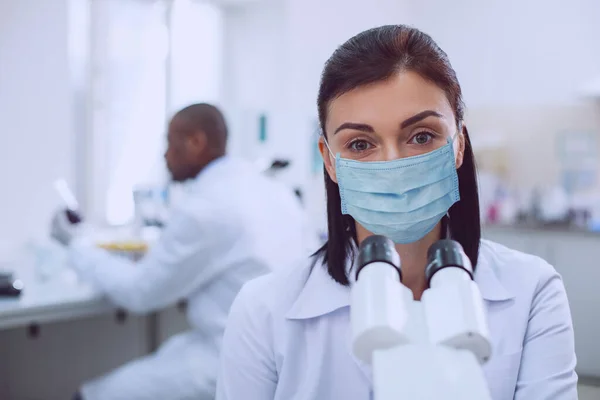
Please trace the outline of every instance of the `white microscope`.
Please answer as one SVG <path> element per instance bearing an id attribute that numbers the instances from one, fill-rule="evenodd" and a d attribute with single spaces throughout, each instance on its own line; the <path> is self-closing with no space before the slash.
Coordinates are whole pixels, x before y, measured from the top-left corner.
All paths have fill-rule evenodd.
<path id="1" fill-rule="evenodd" d="M 400 258 L 394 247 L 393 242 L 384 236 L 375 235 L 365 239 L 361 244 L 356 265 L 356 282 L 352 287 L 351 316 L 353 343 L 353 351 L 356 357 L 372 366 L 374 400 L 426 399 L 431 400 L 487 400 L 491 398 L 481 366 L 490 359 L 491 347 L 482 297 L 473 279 L 473 268 L 461 245 L 454 240 L 441 240 L 433 244 L 429 250 L 426 277 L 429 284 L 420 301 L 413 300 L 412 292 L 402 284 L 402 272 Z"/>

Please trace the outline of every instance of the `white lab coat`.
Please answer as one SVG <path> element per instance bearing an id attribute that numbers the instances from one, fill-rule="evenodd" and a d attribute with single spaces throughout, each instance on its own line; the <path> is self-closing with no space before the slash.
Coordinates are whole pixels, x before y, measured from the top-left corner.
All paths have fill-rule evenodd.
<path id="1" fill-rule="evenodd" d="M 176 209 L 172 213 L 163 233 L 143 260 L 135 264 L 81 242 L 70 245 L 70 261 L 82 277 L 108 296 L 115 304 L 133 312 L 142 313 L 160 309 L 183 299 L 188 299 L 187 317 L 194 330 L 171 338 L 154 354 L 126 365 L 106 375 L 83 385 L 82 393 L 85 400 L 176 400 L 190 399 L 201 400 L 214 398 L 220 344 L 230 306 L 239 290 L 246 281 L 276 268 L 293 264 L 299 257 L 306 257 L 305 215 L 292 190 L 264 176 L 251 165 L 225 156 L 213 162 L 199 174 Z"/>
<path id="2" fill-rule="evenodd" d="M 329 399 L 360 400 L 369 399 L 372 383 L 370 367 L 356 360 L 352 353 L 349 315 L 350 289 L 334 282 L 320 262 L 316 265 L 259 278 L 245 285 L 232 307 L 223 343 L 216 400 L 296 400 Z M 484 371 L 493 400 L 577 400 L 577 376 L 574 370 L 576 362 L 570 310 L 561 278 L 549 264 L 537 257 L 512 250 L 498 244 L 483 240 L 475 277 L 485 302 L 493 349 L 491 361 L 484 366 Z"/>

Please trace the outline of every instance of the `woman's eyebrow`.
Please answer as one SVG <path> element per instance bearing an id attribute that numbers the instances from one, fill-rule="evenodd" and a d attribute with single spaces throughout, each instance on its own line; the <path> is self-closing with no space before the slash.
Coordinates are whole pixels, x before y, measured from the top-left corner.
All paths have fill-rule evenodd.
<path id="1" fill-rule="evenodd" d="M 335 130 L 334 134 L 338 133 L 340 131 L 345 129 L 349 129 L 353 130 L 360 131 L 367 133 L 374 133 L 374 129 L 371 125 L 360 123 L 346 122 L 342 124 Z"/>
<path id="2" fill-rule="evenodd" d="M 445 119 L 444 115 L 441 114 L 433 110 L 425 110 L 407 119 L 401 123 L 401 129 L 404 129 L 409 126 L 417 123 L 428 117 L 433 116 L 437 117 L 438 118 Z"/>

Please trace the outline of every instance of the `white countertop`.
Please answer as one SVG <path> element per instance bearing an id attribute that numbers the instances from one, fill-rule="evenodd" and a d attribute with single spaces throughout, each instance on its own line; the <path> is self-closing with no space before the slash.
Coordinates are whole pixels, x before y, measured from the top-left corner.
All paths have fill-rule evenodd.
<path id="1" fill-rule="evenodd" d="M 66 320 L 108 312 L 115 308 L 103 296 L 88 286 L 78 281 L 72 272 L 66 270 L 59 275 L 44 282 L 24 281 L 25 286 L 20 297 L 14 298 L 0 298 L 0 330 L 29 325 L 34 323 L 38 324 Z"/>
<path id="2" fill-rule="evenodd" d="M 29 246 L 25 246 L 22 251 L 17 252 L 6 269 L 15 273 L 16 277 L 23 282 L 24 288 L 20 297 L 16 298 L 0 297 L 0 330 L 29 325 L 35 323 L 46 323 L 73 319 L 105 313 L 115 309 L 107 299 L 88 285 L 78 280 L 74 271 L 67 267 L 64 249 L 50 241 L 40 241 Z M 127 229 L 120 233 L 114 230 L 95 232 L 98 240 L 106 240 L 123 237 L 129 237 Z M 156 231 L 149 230 L 146 235 L 155 234 L 147 240 L 149 244 L 156 239 Z"/>

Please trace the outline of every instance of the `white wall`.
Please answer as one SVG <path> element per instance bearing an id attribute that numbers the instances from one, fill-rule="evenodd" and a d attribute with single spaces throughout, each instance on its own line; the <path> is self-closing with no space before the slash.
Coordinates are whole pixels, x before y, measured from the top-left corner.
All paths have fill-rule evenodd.
<path id="1" fill-rule="evenodd" d="M 578 97 L 577 91 L 594 76 L 600 76 L 600 3 L 596 0 L 575 0 L 568 3 L 560 0 L 500 0 L 483 2 L 475 0 L 427 0 L 413 1 L 411 23 L 431 35 L 448 54 L 462 85 L 467 105 L 472 108 L 492 106 L 532 106 L 572 104 Z"/>
<path id="2" fill-rule="evenodd" d="M 284 2 L 250 4 L 226 9 L 224 23 L 225 30 L 224 43 L 223 101 L 230 129 L 230 152 L 250 158 L 261 156 L 258 144 L 258 115 L 265 112 L 270 118 L 275 118 L 280 107 L 283 93 L 282 86 L 276 83 L 285 79 L 283 52 L 285 46 L 284 29 Z M 267 131 L 268 136 L 277 136 L 281 132 L 275 132 L 274 122 L 269 119 Z"/>
<path id="3" fill-rule="evenodd" d="M 588 81 L 600 74 L 600 2 L 593 0 L 575 0 L 568 5 L 560 0 L 499 0 L 488 2 L 473 0 L 458 0 L 449 2 L 445 0 L 378 0 L 374 1 L 354 0 L 287 0 L 274 2 L 265 2 L 228 10 L 226 51 L 228 62 L 228 95 L 240 103 L 266 107 L 286 102 L 288 108 L 307 114 L 314 113 L 318 79 L 324 62 L 337 46 L 354 34 L 367 28 L 388 23 L 408 23 L 430 34 L 449 55 L 461 81 L 467 102 L 470 107 L 572 104 L 577 98 L 579 89 Z"/>
<path id="4" fill-rule="evenodd" d="M 223 15 L 222 8 L 207 2 L 188 1 L 174 1 L 172 8 L 170 25 L 171 29 L 170 74 L 168 108 L 168 117 L 182 108 L 196 102 L 207 102 L 218 104 L 222 103 L 223 63 L 223 51 L 225 47 L 223 41 Z"/>
<path id="5" fill-rule="evenodd" d="M 72 182 L 74 171 L 74 133 L 72 129 L 72 115 L 67 32 L 69 27 L 67 0 L 40 1 L 36 0 L 0 0 L 0 183 L 2 187 L 0 201 L 0 243 L 17 243 L 32 235 L 45 234 L 48 228 L 48 216 L 57 205 L 52 182 L 57 177 L 65 177 Z"/>
<path id="6" fill-rule="evenodd" d="M 543 187 L 560 184 L 561 167 L 557 137 L 561 133 L 592 132 L 600 133 L 600 108 L 580 98 L 580 90 L 595 76 L 600 76 L 600 26 L 597 22 L 600 17 L 600 3 L 596 0 L 577 0 L 567 3 L 557 0 L 498 0 L 489 2 L 428 0 L 412 4 L 413 24 L 430 34 L 448 54 L 461 82 L 468 110 L 467 123 L 475 140 L 494 134 L 502 135 L 505 145 L 507 178 L 513 186 L 522 188 Z"/>
<path id="7" fill-rule="evenodd" d="M 286 55 L 286 63 L 289 73 L 288 78 L 284 83 L 287 88 L 287 100 L 307 113 L 314 113 L 316 108 L 316 97 L 319 79 L 324 63 L 336 48 L 352 36 L 366 29 L 385 24 L 409 23 L 411 20 L 408 0 L 376 0 L 372 1 L 356 0 L 332 0 L 328 1 L 312 0 L 287 0 L 285 20 L 287 42 L 283 49 Z"/>

